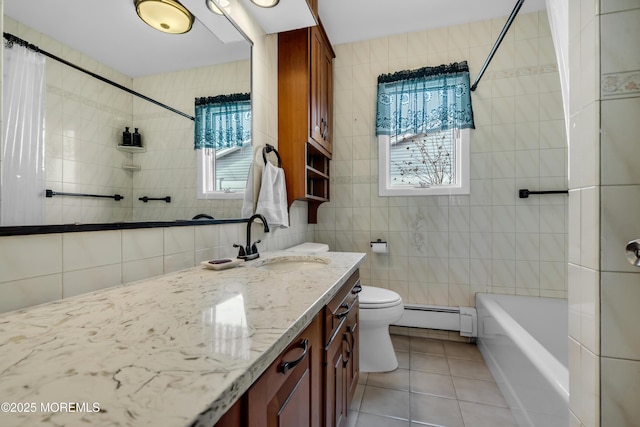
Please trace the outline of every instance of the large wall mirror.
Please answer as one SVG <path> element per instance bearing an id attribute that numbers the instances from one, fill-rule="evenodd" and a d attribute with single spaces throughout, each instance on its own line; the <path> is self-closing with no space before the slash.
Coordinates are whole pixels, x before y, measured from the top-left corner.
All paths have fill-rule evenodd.
<path id="1" fill-rule="evenodd" d="M 239 218 L 241 208 L 241 195 L 231 187 L 222 185 L 220 198 L 198 198 L 198 156 L 194 147 L 194 98 L 251 92 L 251 42 L 225 16 L 212 13 L 205 5 L 205 1 L 186 0 L 181 2 L 196 16 L 191 31 L 179 35 L 162 33 L 150 27 L 137 16 L 133 0 L 67 0 L 60 2 L 45 0 L 4 0 L 4 32 L 12 34 L 50 53 L 156 101 L 150 102 L 48 57 L 45 61 L 46 88 L 44 95 L 44 159 L 42 163 L 44 188 L 33 194 L 20 194 L 12 200 L 36 204 L 34 208 L 26 203 L 23 212 L 42 209 L 41 221 L 18 223 L 0 219 L 1 226 L 80 224 L 188 220 L 199 214 L 217 219 Z M 246 173 L 252 157 L 250 138 L 245 145 L 227 151 L 215 160 L 218 171 L 226 171 L 225 182 L 246 182 Z M 133 133 L 136 127 L 141 137 L 142 149 L 121 147 L 126 127 Z M 5 203 L 14 188 L 4 178 L 0 192 L 0 203 Z M 7 149 L 0 152 L 0 169 L 9 171 Z M 95 195 L 122 195 L 122 199 L 113 198 L 69 196 L 60 193 Z M 3 89 L 3 105 L 7 108 L 7 90 Z M 157 104 L 163 104 L 185 114 L 181 115 Z M 46 198 L 46 188 L 57 194 Z M 3 85 L 8 84 L 3 72 Z M 223 180 L 213 177 L 218 184 Z"/>

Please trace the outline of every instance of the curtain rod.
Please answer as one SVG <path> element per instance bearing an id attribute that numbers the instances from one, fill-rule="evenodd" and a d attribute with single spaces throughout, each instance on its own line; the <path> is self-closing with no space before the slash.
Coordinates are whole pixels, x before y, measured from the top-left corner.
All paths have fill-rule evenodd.
<path id="1" fill-rule="evenodd" d="M 4 32 L 3 34 L 5 39 L 10 43 L 16 43 L 22 46 L 40 53 L 45 56 L 64 64 L 99 80 L 138 97 L 191 120 L 195 120 L 196 118 L 167 105 L 146 96 L 140 93 L 130 89 L 102 76 L 78 66 L 66 60 L 48 52 L 14 35 Z"/>
<path id="2" fill-rule="evenodd" d="M 524 2 L 524 0 L 518 0 L 513 10 L 501 32 L 498 37 L 496 42 L 492 48 L 486 60 L 474 82 L 470 89 L 471 91 L 475 91 L 480 80 L 498 48 Z"/>

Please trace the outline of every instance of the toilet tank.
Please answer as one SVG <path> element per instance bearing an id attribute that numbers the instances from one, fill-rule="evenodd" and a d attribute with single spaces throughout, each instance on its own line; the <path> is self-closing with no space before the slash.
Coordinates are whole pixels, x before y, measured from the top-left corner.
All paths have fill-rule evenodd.
<path id="1" fill-rule="evenodd" d="M 286 249 L 288 251 L 292 251 L 310 253 L 327 252 L 329 251 L 329 247 L 327 244 L 321 243 L 306 242 Z"/>

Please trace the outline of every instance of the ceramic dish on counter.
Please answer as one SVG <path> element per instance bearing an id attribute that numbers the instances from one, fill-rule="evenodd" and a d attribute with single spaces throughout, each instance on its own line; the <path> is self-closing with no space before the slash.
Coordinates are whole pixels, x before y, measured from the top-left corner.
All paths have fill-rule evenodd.
<path id="1" fill-rule="evenodd" d="M 222 270 L 230 268 L 235 267 L 245 262 L 241 259 L 236 259 L 224 258 L 226 259 L 221 259 L 206 261 L 202 261 L 200 264 L 206 268 L 214 270 Z"/>

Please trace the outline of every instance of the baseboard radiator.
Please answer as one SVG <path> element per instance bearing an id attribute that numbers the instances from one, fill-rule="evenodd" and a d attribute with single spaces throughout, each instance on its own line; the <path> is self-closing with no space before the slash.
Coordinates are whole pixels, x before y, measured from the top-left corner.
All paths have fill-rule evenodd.
<path id="1" fill-rule="evenodd" d="M 433 329 L 451 331 L 459 331 L 461 336 L 470 337 L 477 337 L 477 315 L 475 307 L 457 307 L 422 305 L 411 305 L 405 304 L 402 318 L 392 325 L 399 326 Z"/>

